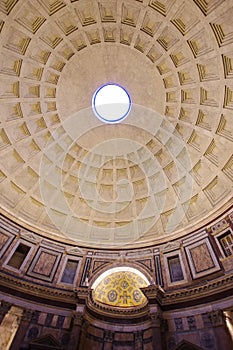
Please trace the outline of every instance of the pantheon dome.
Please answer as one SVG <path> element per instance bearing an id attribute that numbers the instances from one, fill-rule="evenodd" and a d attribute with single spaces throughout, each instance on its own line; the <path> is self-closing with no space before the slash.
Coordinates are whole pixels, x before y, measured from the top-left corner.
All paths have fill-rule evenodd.
<path id="1" fill-rule="evenodd" d="M 231 350 L 233 346 L 233 151 L 233 0 L 0 0 L 0 289 L 0 350 L 56 349 L 81 350 L 88 348 L 98 350 Z M 110 88 L 110 95 L 104 99 L 102 93 L 105 88 Z M 119 91 L 125 95 L 122 100 Z"/>

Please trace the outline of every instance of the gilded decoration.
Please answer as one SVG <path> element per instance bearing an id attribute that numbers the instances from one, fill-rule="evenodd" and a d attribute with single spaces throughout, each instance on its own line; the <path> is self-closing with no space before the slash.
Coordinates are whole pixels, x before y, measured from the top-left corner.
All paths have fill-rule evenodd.
<path id="1" fill-rule="evenodd" d="M 128 307 L 137 306 L 143 304 L 146 300 L 144 295 L 139 288 L 147 287 L 147 284 L 143 278 L 134 273 L 130 271 L 121 271 L 119 272 L 115 272 L 109 275 L 104 278 L 100 282 L 96 287 L 93 294 L 95 300 L 108 305 L 122 307 Z"/>

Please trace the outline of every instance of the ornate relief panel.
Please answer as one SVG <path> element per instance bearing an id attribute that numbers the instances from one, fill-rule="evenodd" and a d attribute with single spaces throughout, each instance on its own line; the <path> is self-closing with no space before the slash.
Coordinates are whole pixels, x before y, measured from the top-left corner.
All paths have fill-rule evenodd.
<path id="1" fill-rule="evenodd" d="M 40 247 L 35 257 L 28 270 L 27 275 L 35 278 L 43 280 L 52 282 L 53 279 L 56 272 L 57 267 L 61 257 L 61 253 L 54 251 L 50 249 L 50 250 Z"/>
<path id="2" fill-rule="evenodd" d="M 197 278 L 204 276 L 217 271 L 220 270 L 220 266 L 216 257 L 209 241 L 207 237 L 203 239 L 190 245 L 185 247 L 192 275 L 194 279 Z"/>

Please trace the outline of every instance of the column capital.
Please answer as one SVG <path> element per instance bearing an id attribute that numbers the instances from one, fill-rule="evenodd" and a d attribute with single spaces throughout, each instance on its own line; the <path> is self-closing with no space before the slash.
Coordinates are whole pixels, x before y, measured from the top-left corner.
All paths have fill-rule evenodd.
<path id="1" fill-rule="evenodd" d="M 152 326 L 156 327 L 160 327 L 161 316 L 159 312 L 151 312 L 150 314 L 150 318 L 152 322 Z"/>
<path id="2" fill-rule="evenodd" d="M 5 301 L 1 301 L 0 306 L 0 315 L 4 316 L 9 310 L 12 305 L 11 303 Z"/>
<path id="3" fill-rule="evenodd" d="M 23 312 L 23 309 L 19 307 L 15 306 L 11 306 L 9 310 L 5 315 L 1 323 L 0 328 L 0 333 L 2 336 L 0 340 L 0 348 L 3 349 L 7 349 L 11 347 L 12 344 L 12 348 L 17 349 L 20 347 L 18 345 L 14 346 L 16 332 L 17 332 L 20 326 L 20 323 Z"/>
<path id="4" fill-rule="evenodd" d="M 74 311 L 72 315 L 73 323 L 73 324 L 77 326 L 81 326 L 83 322 L 83 313 L 75 311 L 75 313 Z"/>

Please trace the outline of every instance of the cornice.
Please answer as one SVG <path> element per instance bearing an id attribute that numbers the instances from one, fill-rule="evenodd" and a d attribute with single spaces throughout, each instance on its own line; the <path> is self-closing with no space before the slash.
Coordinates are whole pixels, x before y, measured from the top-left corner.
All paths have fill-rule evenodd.
<path id="1" fill-rule="evenodd" d="M 112 318 L 110 317 L 116 318 L 120 318 L 122 321 L 122 316 L 127 322 L 127 319 L 138 319 L 142 320 L 143 318 L 144 317 L 148 315 L 149 307 L 148 309 L 148 304 L 147 302 L 142 305 L 135 307 L 116 307 L 101 303 L 95 300 L 94 300 L 91 290 L 88 297 L 87 308 L 91 313 L 99 316 L 101 315 L 105 317 Z"/>
<path id="2" fill-rule="evenodd" d="M 94 300 L 90 288 L 83 288 L 79 287 L 72 291 L 63 290 L 53 286 L 49 287 L 26 281 L 8 274 L 0 272 L 0 290 L 9 295 L 44 304 L 56 305 L 62 308 L 75 309 L 77 305 L 87 305 L 90 312 L 104 316 L 110 316 L 118 318 L 123 316 L 130 318 L 142 318 L 153 305 L 159 305 L 162 310 L 167 310 L 187 306 L 196 305 L 214 300 L 219 300 L 233 295 L 233 274 L 226 275 L 218 278 L 213 281 L 209 281 L 204 284 L 197 286 L 174 291 L 164 291 L 160 286 L 152 285 L 142 289 L 149 302 L 139 307 L 131 308 L 118 308 L 100 303 Z"/>
<path id="3" fill-rule="evenodd" d="M 73 291 L 62 290 L 52 286 L 51 287 L 40 285 L 34 282 L 31 283 L 22 279 L 15 277 L 11 275 L 0 272 L 0 290 L 16 296 L 18 291 L 20 297 L 28 300 L 32 300 L 38 299 L 38 303 L 42 303 L 46 300 L 46 304 L 52 304 L 55 302 L 62 303 L 58 305 L 71 306 L 76 305 L 77 301 L 76 297 L 76 293 Z"/>
<path id="4" fill-rule="evenodd" d="M 173 291 L 165 291 L 161 288 L 154 285 L 152 285 L 142 289 L 143 292 L 149 300 L 149 304 L 158 303 L 162 309 L 176 308 L 177 307 L 182 306 L 182 304 L 193 305 L 202 303 L 207 301 L 211 299 L 218 300 L 226 296 L 233 295 L 233 273 L 228 275 L 222 276 L 214 280 L 206 282 L 206 283 L 198 286 L 185 288 L 185 289 Z"/>
<path id="5" fill-rule="evenodd" d="M 189 287 L 185 289 L 172 292 L 168 292 L 164 293 L 162 301 L 162 306 L 173 305 L 179 303 L 183 303 L 192 301 L 192 303 L 198 302 L 199 303 L 206 298 L 210 299 L 212 296 L 216 299 L 220 298 L 225 294 L 229 295 L 233 295 L 233 274 L 229 274 L 231 275 L 226 275 L 222 277 L 215 280 L 209 281 L 202 285 L 191 288 Z"/>

